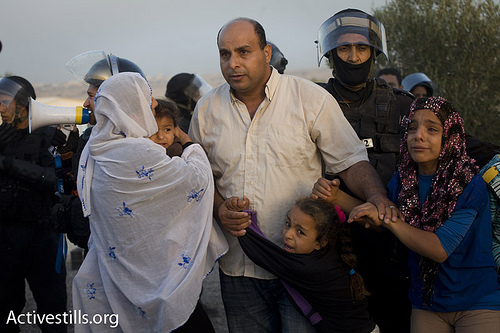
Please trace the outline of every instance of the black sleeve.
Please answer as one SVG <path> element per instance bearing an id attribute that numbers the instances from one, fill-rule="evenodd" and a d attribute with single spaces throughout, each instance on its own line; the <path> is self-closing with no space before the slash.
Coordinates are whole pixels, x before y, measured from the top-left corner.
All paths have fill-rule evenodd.
<path id="1" fill-rule="evenodd" d="M 238 237 L 241 246 L 246 255 L 256 264 L 260 266 L 276 276 L 294 285 L 303 285 L 307 281 L 311 282 L 311 274 L 316 274 L 311 267 L 314 260 L 314 256 L 305 254 L 297 254 L 289 253 L 279 247 L 270 241 L 264 238 L 248 227 L 244 236 Z"/>

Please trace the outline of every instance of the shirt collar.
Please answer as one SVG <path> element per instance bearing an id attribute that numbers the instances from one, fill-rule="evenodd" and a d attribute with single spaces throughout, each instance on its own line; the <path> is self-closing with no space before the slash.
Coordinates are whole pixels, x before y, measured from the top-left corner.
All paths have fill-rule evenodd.
<path id="1" fill-rule="evenodd" d="M 266 81 L 265 91 L 266 97 L 271 101 L 277 89 L 278 84 L 281 75 L 274 67 L 270 66 L 271 68 L 271 75 L 267 82 Z M 234 92 L 232 88 L 228 85 L 230 93 L 231 103 L 235 103 L 237 99 L 234 95 Z"/>

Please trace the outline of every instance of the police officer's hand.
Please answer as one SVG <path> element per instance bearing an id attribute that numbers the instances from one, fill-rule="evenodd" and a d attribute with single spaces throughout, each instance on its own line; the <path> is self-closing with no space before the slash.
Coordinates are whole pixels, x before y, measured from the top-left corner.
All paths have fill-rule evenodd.
<path id="1" fill-rule="evenodd" d="M 59 127 L 56 129 L 51 141 L 51 145 L 57 148 L 62 148 L 66 143 L 66 135 L 61 131 Z"/>
<path id="2" fill-rule="evenodd" d="M 16 128 L 10 124 L 5 122 L 3 122 L 0 126 L 0 152 L 3 152 L 8 143 L 12 140 L 12 136 Z"/>

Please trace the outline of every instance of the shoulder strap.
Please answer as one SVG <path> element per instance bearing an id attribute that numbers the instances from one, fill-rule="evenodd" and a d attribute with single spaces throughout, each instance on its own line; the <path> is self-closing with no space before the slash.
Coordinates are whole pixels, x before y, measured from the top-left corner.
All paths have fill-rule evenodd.
<path id="1" fill-rule="evenodd" d="M 489 163 L 484 166 L 481 170 L 480 173 L 487 184 L 491 194 L 495 197 L 498 202 L 500 202 L 500 154 L 497 154 L 491 159 Z"/>

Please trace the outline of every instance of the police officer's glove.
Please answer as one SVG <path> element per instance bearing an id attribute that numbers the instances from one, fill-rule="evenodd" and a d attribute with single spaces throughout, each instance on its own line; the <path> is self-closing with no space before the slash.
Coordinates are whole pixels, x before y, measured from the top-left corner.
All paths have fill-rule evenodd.
<path id="1" fill-rule="evenodd" d="M 0 171 L 10 177 L 26 181 L 38 186 L 40 186 L 49 189 L 55 189 L 56 187 L 57 178 L 54 169 L 44 167 L 22 160 L 15 159 L 11 157 L 6 157 L 0 156 L 0 161 L 2 164 Z"/>
<path id="2" fill-rule="evenodd" d="M 70 159 L 73 153 L 77 152 L 76 151 L 78 146 L 79 138 L 79 134 L 78 129 L 69 132 L 69 135 L 64 145 L 65 146 L 58 146 L 57 150 L 61 155 L 64 159 L 63 155 L 68 155 Z"/>
<path id="3" fill-rule="evenodd" d="M 16 129 L 15 127 L 8 123 L 4 122 L 0 125 L 0 152 L 3 152 L 8 143 L 12 140 L 13 134 Z"/>
<path id="4" fill-rule="evenodd" d="M 51 145 L 59 149 L 63 147 L 66 143 L 66 136 L 61 130 L 57 129 L 56 129 L 51 141 Z"/>

